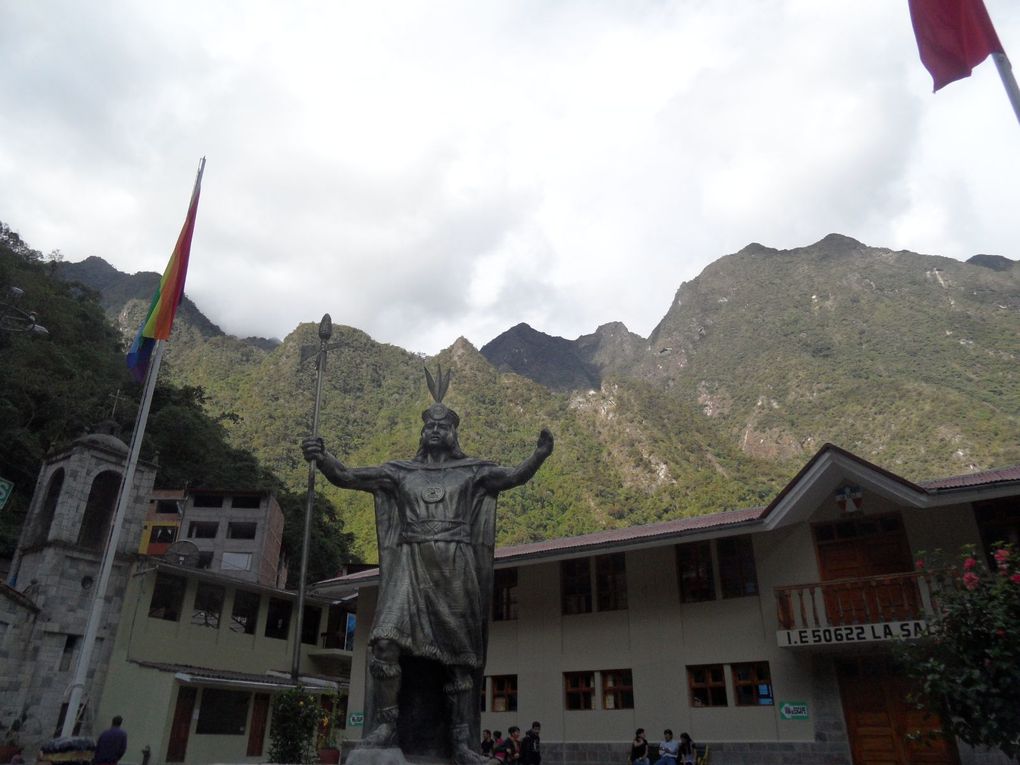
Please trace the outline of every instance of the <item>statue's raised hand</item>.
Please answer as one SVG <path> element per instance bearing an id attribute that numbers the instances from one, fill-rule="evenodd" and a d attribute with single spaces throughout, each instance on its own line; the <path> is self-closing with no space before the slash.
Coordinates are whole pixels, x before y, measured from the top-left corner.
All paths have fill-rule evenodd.
<path id="1" fill-rule="evenodd" d="M 536 447 L 536 452 L 544 458 L 548 456 L 552 453 L 554 445 L 554 437 L 548 429 L 543 428 L 539 435 Z"/>
<path id="2" fill-rule="evenodd" d="M 302 440 L 301 446 L 305 461 L 314 461 L 320 465 L 327 453 L 325 448 L 323 439 L 320 437 L 307 437 Z"/>

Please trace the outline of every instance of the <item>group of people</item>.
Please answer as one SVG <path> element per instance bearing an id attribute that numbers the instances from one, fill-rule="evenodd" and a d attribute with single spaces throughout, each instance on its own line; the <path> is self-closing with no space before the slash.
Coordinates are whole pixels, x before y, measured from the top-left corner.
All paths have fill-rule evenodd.
<path id="1" fill-rule="evenodd" d="M 694 743 L 690 735 L 686 732 L 681 733 L 679 739 L 674 739 L 672 729 L 666 729 L 663 734 L 663 738 L 658 747 L 658 757 L 653 765 L 694 765 L 697 757 Z M 650 757 L 651 747 L 646 738 L 644 729 L 640 728 L 636 730 L 629 761 L 633 765 L 650 765 Z"/>
<path id="2" fill-rule="evenodd" d="M 501 730 L 492 731 L 487 729 L 482 730 L 481 753 L 506 765 L 541 765 L 540 738 L 541 725 L 539 721 L 534 721 L 531 727 L 523 737 L 518 726 L 511 726 L 508 730 L 507 738 L 503 738 Z"/>

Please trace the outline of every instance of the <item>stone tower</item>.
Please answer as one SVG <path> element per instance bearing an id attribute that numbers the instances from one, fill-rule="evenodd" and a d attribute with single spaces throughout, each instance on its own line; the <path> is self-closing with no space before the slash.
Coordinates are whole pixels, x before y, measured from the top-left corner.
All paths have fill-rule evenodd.
<path id="1" fill-rule="evenodd" d="M 36 752 L 39 743 L 53 737 L 64 714 L 68 688 L 82 641 L 128 453 L 128 447 L 108 430 L 77 438 L 69 447 L 52 454 L 44 461 L 19 541 L 8 584 L 2 586 L 0 608 L 0 735 L 6 734 L 14 722 L 27 759 Z M 106 602 L 86 685 L 81 730 L 84 735 L 99 733 L 93 715 L 104 680 L 131 562 L 137 557 L 138 538 L 156 473 L 155 465 L 141 461 L 136 469 L 107 592 Z"/>

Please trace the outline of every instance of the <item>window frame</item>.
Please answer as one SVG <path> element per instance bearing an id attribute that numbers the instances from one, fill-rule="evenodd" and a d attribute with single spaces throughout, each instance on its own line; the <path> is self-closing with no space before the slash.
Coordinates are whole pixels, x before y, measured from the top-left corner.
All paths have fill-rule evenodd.
<path id="1" fill-rule="evenodd" d="M 290 626 L 293 616 L 293 605 L 292 601 L 280 598 L 269 597 L 267 607 L 267 617 L 264 632 L 264 637 L 272 639 L 277 639 L 288 640 L 290 633 Z M 281 609 L 285 604 L 286 608 L 286 616 L 284 623 L 281 627 L 274 627 L 272 623 L 278 614 L 274 614 L 274 609 Z"/>
<path id="2" fill-rule="evenodd" d="M 756 596 L 760 594 L 752 539 L 750 535 L 740 535 L 715 540 L 715 548 L 719 571 L 719 582 L 722 599 Z M 722 547 L 733 545 L 732 552 L 728 551 L 724 554 Z"/>
<path id="3" fill-rule="evenodd" d="M 208 582 L 199 581 L 196 586 L 190 623 L 194 626 L 207 627 L 219 630 L 221 620 L 226 591 L 225 587 Z"/>
<path id="4" fill-rule="evenodd" d="M 621 610 L 627 610 L 628 604 L 626 553 L 621 552 L 596 556 L 594 560 L 595 574 L 595 595 L 596 607 L 598 612 Z"/>
<path id="5" fill-rule="evenodd" d="M 563 680 L 564 698 L 563 702 L 565 711 L 595 711 L 597 690 L 595 671 L 583 671 L 563 672 Z"/>
<path id="6" fill-rule="evenodd" d="M 258 593 L 239 589 L 234 592 L 231 614 L 230 631 L 239 634 L 255 635 L 258 619 L 261 608 L 261 597 Z M 242 607 L 250 610 L 251 614 L 239 613 L 239 602 Z M 249 609 L 253 602 L 254 610 Z M 244 622 L 239 621 L 239 618 L 244 619 Z"/>
<path id="7" fill-rule="evenodd" d="M 725 669 L 723 664 L 705 664 L 701 665 L 690 665 L 686 667 L 687 672 L 689 695 L 689 705 L 693 708 L 728 707 L 728 694 L 725 679 Z M 695 693 L 704 689 L 705 702 L 697 702 Z M 700 681 L 696 679 L 695 673 L 705 672 L 705 679 Z M 714 678 L 713 673 L 718 673 L 718 679 Z M 721 688 L 721 701 L 718 699 Z"/>
<path id="8" fill-rule="evenodd" d="M 756 661 L 734 663 L 730 665 L 734 691 L 734 706 L 774 706 L 775 702 L 774 690 L 772 685 L 770 669 L 768 661 Z M 750 688 L 753 701 L 741 701 L 741 688 Z M 747 669 L 751 675 L 750 679 L 743 680 L 738 677 L 738 671 Z M 761 688 L 764 684 L 768 689 L 767 695 L 761 695 Z M 764 668 L 764 677 L 760 672 Z"/>
<path id="9" fill-rule="evenodd" d="M 258 521 L 227 521 L 226 539 L 251 540 L 256 539 L 258 531 Z"/>
<path id="10" fill-rule="evenodd" d="M 219 530 L 219 521 L 201 521 L 198 520 L 189 522 L 187 539 L 213 539 L 217 538 Z M 207 533 L 211 528 L 212 532 L 211 535 Z"/>
<path id="11" fill-rule="evenodd" d="M 519 614 L 518 591 L 519 576 L 517 567 L 501 569 L 494 569 L 493 588 L 492 621 L 517 621 Z"/>
<path id="12" fill-rule="evenodd" d="M 196 722 L 195 735 L 245 735 L 253 695 L 250 691 L 203 687 Z M 210 718 L 211 715 L 230 713 L 235 717 L 224 719 Z M 243 715 L 241 697 L 243 697 Z"/>
<path id="13" fill-rule="evenodd" d="M 697 542 L 691 542 L 676 545 L 676 568 L 680 601 L 686 603 L 710 602 L 717 599 L 715 581 L 713 546 L 710 539 Z M 695 590 L 689 582 L 699 583 Z M 685 572 L 685 567 L 690 567 L 690 571 Z"/>
<path id="14" fill-rule="evenodd" d="M 591 557 L 561 560 L 560 565 L 561 611 L 562 615 L 575 615 L 593 612 L 594 604 L 594 597 L 591 572 Z"/>
<path id="15" fill-rule="evenodd" d="M 187 580 L 183 577 L 157 571 L 154 581 L 153 590 L 148 610 L 148 617 L 156 619 L 174 622 L 179 622 L 181 618 L 185 593 L 187 586 Z M 166 609 L 172 607 L 168 615 L 153 614 L 156 609 L 163 609 L 166 614 Z M 168 602 L 155 605 L 158 593 L 161 599 Z"/>
<path id="16" fill-rule="evenodd" d="M 518 707 L 518 694 L 517 675 L 497 675 L 489 677 L 491 689 L 491 709 L 492 713 L 503 712 L 516 712 Z M 503 708 L 499 708 L 501 700 Z"/>
<path id="17" fill-rule="evenodd" d="M 600 670 L 600 685 L 602 689 L 602 709 L 607 711 L 626 710 L 634 710 L 634 695 L 633 674 L 631 669 Z M 617 682 L 609 682 L 615 678 Z"/>

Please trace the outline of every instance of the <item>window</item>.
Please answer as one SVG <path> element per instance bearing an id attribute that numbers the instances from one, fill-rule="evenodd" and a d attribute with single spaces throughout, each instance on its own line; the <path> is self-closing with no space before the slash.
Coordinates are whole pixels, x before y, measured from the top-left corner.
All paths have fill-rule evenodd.
<path id="1" fill-rule="evenodd" d="M 234 570 L 241 571 L 246 571 L 251 568 L 252 553 L 223 552 L 221 556 L 221 562 L 220 569 L 224 571 Z"/>
<path id="2" fill-rule="evenodd" d="M 197 569 L 207 570 L 211 568 L 213 559 L 213 551 L 200 551 L 196 567 Z"/>
<path id="3" fill-rule="evenodd" d="M 724 675 L 723 665 L 713 665 L 691 666 L 687 667 L 691 707 L 728 706 Z"/>
<path id="4" fill-rule="evenodd" d="M 289 635 L 289 623 L 291 612 L 291 602 L 289 601 L 271 597 L 268 604 L 267 621 L 265 632 L 266 637 L 287 640 Z"/>
<path id="5" fill-rule="evenodd" d="M 224 599 L 225 589 L 221 586 L 199 581 L 197 586 L 191 623 L 194 625 L 218 628 Z"/>
<path id="6" fill-rule="evenodd" d="M 318 641 L 319 627 L 322 613 L 321 608 L 305 605 L 303 611 L 301 643 L 311 645 L 317 645 Z"/>
<path id="7" fill-rule="evenodd" d="M 561 562 L 561 579 L 562 613 L 566 615 L 573 614 L 588 613 L 592 612 L 592 593 L 590 567 L 590 562 L 588 558 L 565 560 Z"/>
<path id="8" fill-rule="evenodd" d="M 681 601 L 689 603 L 715 600 L 715 591 L 710 542 L 701 542 L 678 545 L 676 549 Z"/>
<path id="9" fill-rule="evenodd" d="M 257 593 L 240 590 L 235 591 L 231 619 L 230 630 L 236 633 L 254 635 L 258 616 L 260 597 Z"/>
<path id="10" fill-rule="evenodd" d="M 229 522 L 227 526 L 227 539 L 256 539 L 257 523 L 253 522 Z"/>
<path id="11" fill-rule="evenodd" d="M 166 544 L 174 542 L 176 538 L 177 527 L 173 526 L 153 526 L 150 533 L 149 542 L 156 544 Z"/>
<path id="12" fill-rule="evenodd" d="M 620 669 L 618 670 L 605 670 L 601 672 L 603 700 L 603 709 L 607 710 L 626 709 L 634 709 L 634 702 L 632 672 L 628 669 Z"/>
<path id="13" fill-rule="evenodd" d="M 564 673 L 565 705 L 566 710 L 589 710 L 594 709 L 595 701 L 595 685 L 593 672 L 572 672 Z"/>
<path id="14" fill-rule="evenodd" d="M 597 603 L 599 611 L 621 610 L 627 608 L 626 557 L 624 553 L 609 554 L 595 557 Z"/>
<path id="15" fill-rule="evenodd" d="M 80 640 L 80 636 L 68 634 L 65 638 L 65 643 L 58 667 L 58 671 L 65 671 L 70 670 L 75 650 Z"/>
<path id="16" fill-rule="evenodd" d="M 162 573 L 158 573 L 155 580 L 152 598 L 150 602 L 149 617 L 171 621 L 179 621 L 183 601 L 186 582 L 184 578 Z"/>
<path id="17" fill-rule="evenodd" d="M 218 527 L 218 522 L 206 522 L 194 521 L 189 524 L 188 538 L 206 538 L 211 539 L 217 537 Z"/>
<path id="18" fill-rule="evenodd" d="M 498 712 L 517 711 L 517 675 L 508 675 L 506 676 L 494 676 L 491 678 L 492 692 L 492 712 Z"/>
<path id="19" fill-rule="evenodd" d="M 988 564 L 991 570 L 996 570 L 997 564 L 993 556 L 995 549 L 1006 542 L 1020 547 L 1020 505 L 1014 496 L 985 501 L 974 504 L 975 516 Z"/>
<path id="20" fill-rule="evenodd" d="M 261 496 L 257 495 L 251 495 L 249 496 L 234 496 L 231 500 L 231 507 L 239 509 L 259 509 L 261 506 Z"/>
<path id="21" fill-rule="evenodd" d="M 209 508 L 221 508 L 223 505 L 223 495 L 205 494 L 194 494 L 192 503 L 194 507 Z"/>
<path id="22" fill-rule="evenodd" d="M 731 666 L 735 695 L 735 705 L 740 706 L 774 705 L 769 666 L 767 662 L 736 663 Z"/>
<path id="23" fill-rule="evenodd" d="M 752 543 L 750 536 L 740 536 L 720 539 L 716 541 L 716 551 L 718 556 L 719 574 L 723 598 L 729 598 L 758 595 L 758 587 Z"/>
<path id="24" fill-rule="evenodd" d="M 121 474 L 111 471 L 103 471 L 93 481 L 81 522 L 77 544 L 90 549 L 101 551 L 106 543 L 118 496 L 121 479 Z"/>
<path id="25" fill-rule="evenodd" d="M 243 735 L 245 731 L 250 695 L 246 692 L 208 688 L 202 688 L 202 697 L 195 734 L 228 735 Z"/>
<path id="26" fill-rule="evenodd" d="M 158 500 L 156 503 L 156 512 L 160 514 L 180 514 L 180 509 L 178 501 L 172 500 Z"/>
<path id="27" fill-rule="evenodd" d="M 518 573 L 516 568 L 500 569 L 494 571 L 493 621 L 503 621 L 516 620 L 518 616 L 518 602 L 517 597 Z"/>

